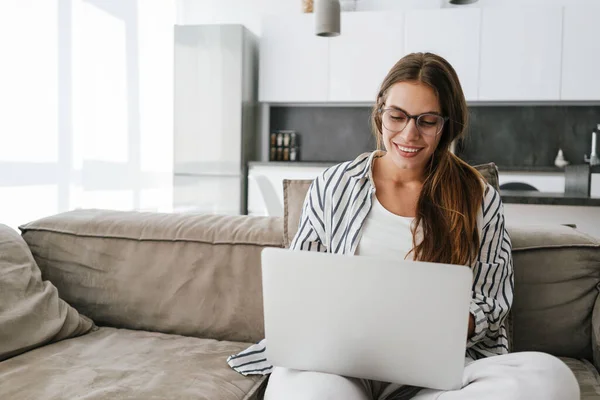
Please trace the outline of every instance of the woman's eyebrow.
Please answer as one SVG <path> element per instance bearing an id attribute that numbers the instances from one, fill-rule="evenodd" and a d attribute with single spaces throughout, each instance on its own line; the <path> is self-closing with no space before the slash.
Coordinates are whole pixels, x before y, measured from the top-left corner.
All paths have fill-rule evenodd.
<path id="1" fill-rule="evenodd" d="M 404 112 L 405 114 L 410 115 L 407 111 L 398 106 L 393 105 L 389 105 L 389 108 L 391 108 Z M 441 116 L 441 113 L 437 111 L 429 111 L 422 113 L 416 115 L 425 114 L 433 114 Z"/>

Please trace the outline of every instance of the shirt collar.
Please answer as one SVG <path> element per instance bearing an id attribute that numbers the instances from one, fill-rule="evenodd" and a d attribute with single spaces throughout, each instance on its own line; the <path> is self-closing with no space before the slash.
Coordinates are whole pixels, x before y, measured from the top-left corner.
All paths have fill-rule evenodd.
<path id="1" fill-rule="evenodd" d="M 348 169 L 356 169 L 356 171 L 351 177 L 354 179 L 361 180 L 366 178 L 369 179 L 370 183 L 374 184 L 372 173 L 374 160 L 374 159 L 382 156 L 386 153 L 383 151 L 377 150 L 370 153 L 371 154 L 365 153 L 358 157 L 349 165 Z"/>

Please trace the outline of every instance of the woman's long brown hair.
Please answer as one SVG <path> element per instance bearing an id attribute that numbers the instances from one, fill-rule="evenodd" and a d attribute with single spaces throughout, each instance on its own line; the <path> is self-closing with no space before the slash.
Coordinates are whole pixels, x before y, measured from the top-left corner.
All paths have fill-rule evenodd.
<path id="1" fill-rule="evenodd" d="M 483 192 L 482 177 L 478 171 L 456 156 L 449 150 L 453 141 L 464 136 L 468 120 L 468 109 L 458 77 L 452 66 L 440 56 L 430 53 L 413 53 L 404 57 L 394 65 L 382 83 L 377 101 L 372 110 L 371 121 L 378 148 L 382 150 L 382 124 L 380 110 L 384 106 L 389 88 L 396 83 L 405 81 L 420 82 L 428 85 L 436 92 L 441 108 L 441 113 L 449 118 L 443 128 L 438 146 L 426 168 L 423 186 L 417 205 L 416 219 L 413 228 L 420 227 L 423 235 L 421 243 L 416 243 L 416 234 L 413 230 L 413 251 L 416 260 L 463 265 L 470 265 L 477 255 L 479 248 L 479 238 L 477 224 L 477 216 L 482 204 Z"/>

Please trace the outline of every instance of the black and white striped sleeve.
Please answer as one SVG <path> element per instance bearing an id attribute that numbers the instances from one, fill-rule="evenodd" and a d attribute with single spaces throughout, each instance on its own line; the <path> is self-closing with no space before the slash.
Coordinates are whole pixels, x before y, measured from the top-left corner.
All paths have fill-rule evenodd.
<path id="1" fill-rule="evenodd" d="M 504 323 L 512 304 L 513 296 L 513 268 L 511 252 L 511 242 L 505 224 L 503 205 L 499 193 L 492 187 L 487 185 L 481 210 L 482 216 L 480 234 L 480 246 L 477 258 L 472 266 L 473 274 L 472 297 L 470 311 L 475 320 L 475 331 L 467 346 L 482 355 L 508 353 L 508 342 L 507 333 Z"/>
<path id="2" fill-rule="evenodd" d="M 323 207 L 324 209 L 324 174 L 315 179 L 312 183 L 305 198 L 302 212 L 299 224 L 299 229 L 292 241 L 290 248 L 293 250 L 301 250 L 326 252 L 327 248 L 324 246 L 325 228 Z M 228 357 L 227 362 L 231 368 L 244 375 L 263 374 L 269 374 L 273 371 L 273 367 L 266 357 L 266 352 L 267 340 L 265 339 L 251 346 L 239 353 Z"/>
<path id="3" fill-rule="evenodd" d="M 290 247 L 291 250 L 301 250 L 310 251 L 327 252 L 327 248 L 325 244 L 325 237 L 324 198 L 324 178 L 325 172 L 316 178 L 311 184 L 305 198 L 297 232 L 292 241 Z"/>

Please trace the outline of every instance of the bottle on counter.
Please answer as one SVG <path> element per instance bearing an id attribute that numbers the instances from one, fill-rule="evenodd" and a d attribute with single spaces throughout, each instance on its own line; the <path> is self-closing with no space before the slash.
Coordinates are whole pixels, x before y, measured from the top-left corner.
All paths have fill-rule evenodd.
<path id="1" fill-rule="evenodd" d="M 556 167 L 561 168 L 563 168 L 569 165 L 569 161 L 567 161 L 564 157 L 563 150 L 561 149 L 559 149 L 554 163 Z"/>
<path id="2" fill-rule="evenodd" d="M 290 162 L 299 161 L 299 135 L 296 131 L 290 130 L 274 130 L 270 136 L 269 161 L 285 161 Z"/>
<path id="3" fill-rule="evenodd" d="M 600 159 L 597 154 L 597 134 L 600 133 L 600 124 L 598 124 L 596 128 L 597 129 L 592 132 L 592 139 L 590 156 L 588 159 L 588 157 L 584 155 L 584 161 L 592 166 L 599 165 L 600 163 Z"/>

